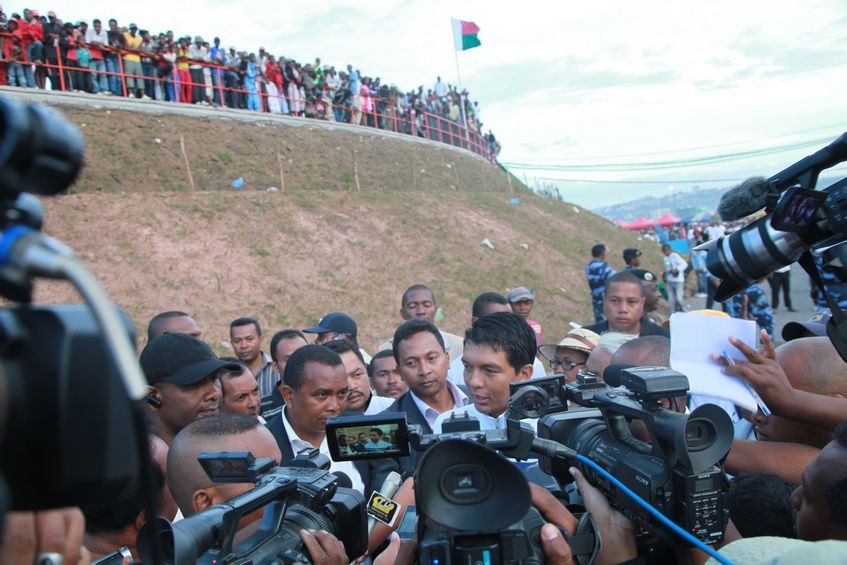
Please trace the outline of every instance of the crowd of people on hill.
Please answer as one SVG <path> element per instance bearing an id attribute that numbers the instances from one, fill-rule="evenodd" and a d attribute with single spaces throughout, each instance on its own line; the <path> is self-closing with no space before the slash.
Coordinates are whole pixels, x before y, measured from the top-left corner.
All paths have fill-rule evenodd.
<path id="1" fill-rule="evenodd" d="M 495 158 L 501 148 L 492 132 L 483 133 L 478 103 L 470 101 L 468 93 L 438 79 L 431 88 L 405 91 L 376 77 L 367 76 L 348 63 L 346 70 L 322 63 L 320 59 L 302 64 L 291 58 L 275 55 L 261 46 L 257 52 L 238 51 L 235 47 L 223 48 L 219 37 L 208 43 L 202 36 L 176 36 L 172 30 L 156 33 L 132 23 L 123 27 L 113 18 L 104 26 L 101 20 L 65 22 L 52 11 L 43 16 L 31 8 L 7 17 L 0 7 L 0 85 L 71 91 L 268 112 L 362 125 L 414 135 L 465 147 L 472 135 L 489 158 Z"/>

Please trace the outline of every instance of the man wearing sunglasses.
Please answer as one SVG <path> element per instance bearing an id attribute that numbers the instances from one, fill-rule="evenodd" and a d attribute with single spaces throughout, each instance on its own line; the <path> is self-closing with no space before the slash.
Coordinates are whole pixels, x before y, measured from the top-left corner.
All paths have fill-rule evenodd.
<path id="1" fill-rule="evenodd" d="M 549 361 L 552 374 L 564 374 L 568 383 L 576 380 L 577 372 L 584 367 L 589 355 L 597 344 L 600 336 L 594 332 L 583 328 L 571 330 L 558 344 L 546 344 L 539 347 L 540 354 Z"/>

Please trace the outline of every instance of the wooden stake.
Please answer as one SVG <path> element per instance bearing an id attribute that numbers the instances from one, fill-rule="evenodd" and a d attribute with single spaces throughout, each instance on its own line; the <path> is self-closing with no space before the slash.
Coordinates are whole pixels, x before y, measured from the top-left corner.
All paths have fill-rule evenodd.
<path id="1" fill-rule="evenodd" d="M 356 187 L 358 192 L 361 192 L 361 189 L 359 180 L 358 171 L 355 154 L 355 149 L 353 149 L 352 152 L 353 164 L 354 172 L 354 176 Z"/>
<path id="2" fill-rule="evenodd" d="M 285 186 L 283 166 L 282 159 L 279 149 L 277 149 L 276 154 L 279 169 L 280 183 L 280 192 L 285 192 Z"/>
<path id="3" fill-rule="evenodd" d="M 510 191 L 510 194 L 514 194 L 513 187 L 511 179 L 511 174 L 507 171 L 506 170 L 506 174 Z"/>
<path id="4" fill-rule="evenodd" d="M 413 190 L 417 189 L 416 188 L 416 175 L 414 157 L 414 152 L 409 152 L 413 154 L 410 157 L 411 169 L 410 167 L 412 178 Z"/>
<path id="5" fill-rule="evenodd" d="M 185 162 L 189 184 L 189 192 L 193 195 L 196 191 L 195 183 L 194 183 L 189 161 L 186 150 L 185 145 L 184 135 L 181 135 L 180 140 L 181 151 Z"/>
<path id="6" fill-rule="evenodd" d="M 459 179 L 457 167 L 456 163 L 452 163 L 452 168 L 454 172 L 455 181 L 455 185 L 457 192 L 459 189 Z"/>

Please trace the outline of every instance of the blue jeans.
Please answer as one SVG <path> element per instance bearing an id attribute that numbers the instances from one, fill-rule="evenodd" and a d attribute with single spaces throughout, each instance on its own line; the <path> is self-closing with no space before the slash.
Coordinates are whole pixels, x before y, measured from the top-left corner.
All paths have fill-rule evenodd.
<path id="1" fill-rule="evenodd" d="M 93 89 L 95 93 L 102 91 L 109 91 L 109 83 L 107 75 L 105 74 L 106 68 L 106 64 L 104 60 L 98 60 L 92 59 L 89 65 L 89 68 L 92 72 L 91 76 L 92 76 Z"/>
<path id="2" fill-rule="evenodd" d="M 213 105 L 218 106 L 223 106 L 220 98 L 219 85 L 222 85 L 223 82 L 221 72 L 219 69 L 210 69 L 211 79 L 213 87 Z"/>
<path id="3" fill-rule="evenodd" d="M 122 87 L 119 74 L 120 70 L 117 57 L 107 57 L 105 60 L 106 68 L 109 73 L 115 73 L 108 76 L 109 89 L 111 93 L 117 96 L 122 96 Z"/>
<path id="4" fill-rule="evenodd" d="M 155 76 L 155 68 L 153 64 L 142 62 L 142 72 L 145 78 L 144 85 L 145 94 L 151 99 L 155 99 L 155 89 L 156 81 L 153 80 Z"/>
<path id="5" fill-rule="evenodd" d="M 335 119 L 336 122 L 344 122 L 344 119 L 345 111 L 343 107 L 339 108 L 340 107 L 333 107 L 333 112 Z"/>
<path id="6" fill-rule="evenodd" d="M 7 66 L 8 82 L 9 86 L 18 86 L 23 87 L 27 86 L 27 81 L 23 66 L 18 63 L 9 63 Z"/>

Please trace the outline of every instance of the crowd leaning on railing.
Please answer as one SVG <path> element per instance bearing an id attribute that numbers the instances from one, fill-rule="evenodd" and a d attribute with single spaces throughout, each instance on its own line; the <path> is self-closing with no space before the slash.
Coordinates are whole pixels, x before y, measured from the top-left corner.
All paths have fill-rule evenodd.
<path id="1" fill-rule="evenodd" d="M 258 54 L 224 47 L 216 36 L 211 44 L 198 35 L 176 37 L 172 30 L 155 34 L 132 23 L 125 28 L 112 18 L 104 26 L 102 20 L 64 22 L 51 10 L 45 17 L 28 8 L 7 18 L 0 7 L 0 85 L 57 90 L 240 109 L 342 122 L 402 133 L 463 147 L 494 161 L 501 148 L 491 130 L 483 135 L 478 104 L 469 100 L 468 93 L 438 79 L 430 89 L 404 91 L 378 77 L 369 77 L 349 64 L 342 71 L 317 59 L 304 64 L 283 56 L 277 56 L 260 46 Z"/>

